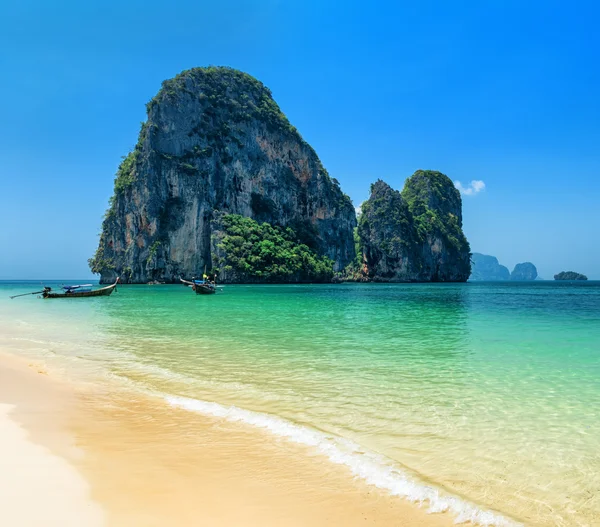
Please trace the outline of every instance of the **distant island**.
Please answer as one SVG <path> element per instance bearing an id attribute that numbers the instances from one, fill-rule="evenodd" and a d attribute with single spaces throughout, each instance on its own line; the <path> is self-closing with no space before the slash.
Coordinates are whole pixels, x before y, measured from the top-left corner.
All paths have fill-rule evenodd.
<path id="1" fill-rule="evenodd" d="M 316 153 L 284 115 L 266 86 L 246 73 L 225 66 L 188 69 L 164 83 L 157 94 L 147 105 L 147 121 L 142 124 L 136 146 L 121 162 L 114 181 L 114 193 L 104 219 L 98 249 L 89 262 L 92 271 L 100 275 L 100 283 L 112 283 L 118 275 L 124 283 L 178 282 L 180 276 L 201 275 L 204 269 L 226 283 L 293 283 L 344 281 L 466 281 L 470 273 L 470 247 L 462 229 L 462 200 L 451 179 L 438 171 L 418 170 L 407 180 L 401 193 L 380 180 L 373 185 L 358 222 L 352 201 L 328 173 Z"/>
<path id="2" fill-rule="evenodd" d="M 479 253 L 473 253 L 471 257 L 472 267 L 472 272 L 469 280 L 474 281 L 532 281 L 538 278 L 537 268 L 533 263 L 529 262 L 520 263 L 516 265 L 511 273 L 506 266 L 500 265 L 496 257 Z"/>
<path id="3" fill-rule="evenodd" d="M 538 275 L 536 266 L 530 262 L 524 262 L 516 265 L 512 272 L 510 276 L 510 281 L 532 281 L 536 279 Z"/>
<path id="4" fill-rule="evenodd" d="M 500 265 L 496 257 L 479 253 L 473 253 L 471 257 L 472 267 L 472 272 L 470 278 L 471 281 L 502 281 L 510 279 L 510 272 L 508 268 L 502 265 Z"/>
<path id="5" fill-rule="evenodd" d="M 586 275 L 571 271 L 564 271 L 554 275 L 554 279 L 557 280 L 569 281 L 570 280 L 588 280 L 588 277 Z"/>

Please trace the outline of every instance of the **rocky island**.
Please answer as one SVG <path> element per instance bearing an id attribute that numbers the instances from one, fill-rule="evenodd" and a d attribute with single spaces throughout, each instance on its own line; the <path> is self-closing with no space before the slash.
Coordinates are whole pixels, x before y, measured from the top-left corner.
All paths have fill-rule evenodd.
<path id="1" fill-rule="evenodd" d="M 586 275 L 571 271 L 564 271 L 554 275 L 554 279 L 557 280 L 567 281 L 574 280 L 588 280 L 588 277 Z"/>
<path id="2" fill-rule="evenodd" d="M 366 279 L 377 281 L 406 281 L 463 282 L 468 279 L 470 272 L 470 247 L 462 231 L 462 204 L 460 194 L 450 179 L 439 171 L 419 170 L 406 180 L 402 193 L 393 189 L 386 183 L 380 180 L 371 186 L 371 197 L 362 204 L 358 227 L 359 255 L 362 273 Z"/>
<path id="3" fill-rule="evenodd" d="M 92 272 L 100 274 L 100 283 L 112 283 L 118 275 L 125 283 L 176 282 L 180 276 L 200 275 L 204 269 L 218 273 L 220 282 L 322 282 L 347 279 L 394 281 L 466 281 L 470 272 L 469 245 L 462 231 L 461 197 L 449 178 L 438 172 L 417 170 L 399 194 L 381 181 L 373 185 L 371 198 L 366 202 L 359 229 L 353 203 L 327 171 L 310 145 L 305 141 L 281 111 L 268 88 L 248 74 L 223 66 L 190 69 L 163 83 L 157 95 L 147 105 L 147 119 L 142 126 L 136 146 L 122 161 L 115 177 L 114 192 L 103 222 L 97 253 L 89 261 Z"/>
<path id="4" fill-rule="evenodd" d="M 535 265 L 530 262 L 523 262 L 525 263 L 520 263 L 515 266 L 510 276 L 510 280 L 515 281 L 532 281 L 536 279 L 538 275 Z"/>
<path id="5" fill-rule="evenodd" d="M 479 253 L 473 253 L 471 258 L 472 266 L 472 272 L 469 279 L 472 281 L 501 281 L 510 279 L 510 273 L 507 267 L 500 265 L 496 257 Z"/>
<path id="6" fill-rule="evenodd" d="M 353 233 L 356 223 L 355 211 L 350 198 L 342 192 L 337 181 L 331 178 L 312 149 L 289 122 L 273 99 L 269 89 L 249 75 L 230 68 L 210 67 L 187 70 L 165 82 L 159 92 L 147 105 L 148 120 L 143 123 L 135 149 L 126 156 L 119 167 L 115 181 L 115 190 L 103 224 L 98 250 L 90 262 L 91 271 L 101 274 L 101 283 L 112 282 L 119 274 L 124 282 L 143 283 L 152 280 L 176 281 L 180 275 L 192 275 L 214 267 L 211 245 L 215 211 L 245 217 L 282 228 L 293 244 L 306 246 L 313 258 L 328 258 L 331 273 L 341 271 L 355 256 Z M 300 279 L 297 273 L 283 273 L 291 280 Z"/>

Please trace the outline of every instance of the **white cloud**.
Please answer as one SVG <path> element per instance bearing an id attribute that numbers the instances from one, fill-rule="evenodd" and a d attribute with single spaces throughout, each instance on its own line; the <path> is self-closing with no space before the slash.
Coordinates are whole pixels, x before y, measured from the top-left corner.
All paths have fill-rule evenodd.
<path id="1" fill-rule="evenodd" d="M 485 189 L 486 185 L 482 180 L 472 180 L 467 186 L 463 186 L 461 182 L 457 180 L 454 182 L 455 186 L 460 192 L 461 194 L 466 195 L 473 195 L 477 194 Z"/>
<path id="2" fill-rule="evenodd" d="M 362 212 L 362 204 L 365 202 L 361 202 L 361 204 L 356 207 L 355 208 L 355 212 L 358 217 Z"/>

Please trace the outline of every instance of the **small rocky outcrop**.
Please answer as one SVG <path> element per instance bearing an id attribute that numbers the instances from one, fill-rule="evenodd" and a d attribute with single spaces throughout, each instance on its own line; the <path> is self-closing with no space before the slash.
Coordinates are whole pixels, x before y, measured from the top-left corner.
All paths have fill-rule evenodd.
<path id="1" fill-rule="evenodd" d="M 121 161 L 115 181 L 115 192 L 103 223 L 98 250 L 90 262 L 91 271 L 101 274 L 100 283 L 112 282 L 118 275 L 124 282 L 145 283 L 150 280 L 177 281 L 180 275 L 191 276 L 213 268 L 212 228 L 215 212 L 238 215 L 284 228 L 291 227 L 297 242 L 306 245 L 319 257 L 326 257 L 333 261 L 333 271 L 341 271 L 355 256 L 353 233 L 357 221 L 351 199 L 341 191 L 337 181 L 329 176 L 315 152 L 292 126 L 273 99 L 270 90 L 250 75 L 230 68 L 209 67 L 188 70 L 165 82 L 159 92 L 147 105 L 147 120 L 142 126 L 136 147 Z"/>
<path id="2" fill-rule="evenodd" d="M 440 172 L 419 170 L 406 181 L 402 192 L 393 189 L 386 183 L 380 180 L 371 186 L 371 197 L 362 204 L 358 228 L 358 243 L 360 250 L 360 271 L 364 280 L 399 282 L 465 282 L 470 274 L 470 248 L 462 229 L 462 204 L 460 194 L 450 179 Z"/>
<path id="3" fill-rule="evenodd" d="M 555 280 L 569 281 L 576 280 L 588 280 L 588 277 L 586 275 L 571 271 L 563 271 L 553 276 Z"/>
<path id="4" fill-rule="evenodd" d="M 496 257 L 479 253 L 473 253 L 471 258 L 472 270 L 469 280 L 472 281 L 495 281 L 510 280 L 510 272 L 508 268 L 502 265 L 500 265 Z"/>
<path id="5" fill-rule="evenodd" d="M 535 265 L 530 262 L 523 262 L 525 263 L 520 263 L 515 266 L 510 276 L 510 280 L 515 281 L 532 281 L 536 279 L 538 275 Z"/>

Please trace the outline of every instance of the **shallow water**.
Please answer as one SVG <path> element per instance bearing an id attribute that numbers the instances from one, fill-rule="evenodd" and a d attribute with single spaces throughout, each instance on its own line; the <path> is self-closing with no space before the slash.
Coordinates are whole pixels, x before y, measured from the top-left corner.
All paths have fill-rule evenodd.
<path id="1" fill-rule="evenodd" d="M 400 284 L 356 284 L 284 286 L 226 286 L 222 294 L 200 297 L 184 286 L 121 286 L 112 297 L 46 301 L 31 297 L 9 300 L 8 295 L 35 289 L 34 283 L 0 283 L 0 347 L 41 357 L 96 382 L 124 382 L 133 388 L 161 394 L 167 404 L 244 422 L 311 447 L 383 490 L 425 502 L 434 510 L 451 509 L 458 519 L 501 525 L 514 521 L 532 525 L 600 525 L 600 283 Z"/>

